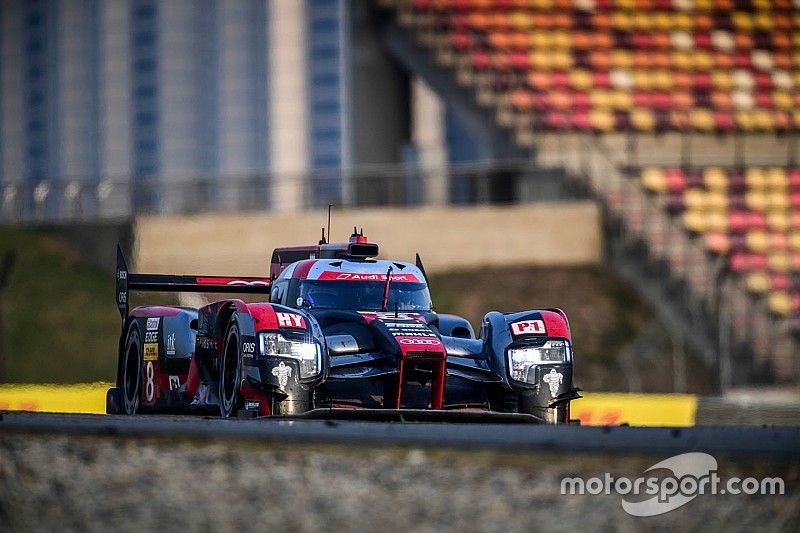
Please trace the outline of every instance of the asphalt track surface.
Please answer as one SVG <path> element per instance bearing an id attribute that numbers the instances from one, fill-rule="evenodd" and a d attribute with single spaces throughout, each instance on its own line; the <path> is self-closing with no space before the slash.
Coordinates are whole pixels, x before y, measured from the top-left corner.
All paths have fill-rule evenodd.
<path id="1" fill-rule="evenodd" d="M 374 422 L 351 420 L 317 420 L 262 418 L 258 419 L 224 419 L 211 417 L 142 415 L 133 417 L 104 415 L 78 415 L 10 412 L 0 415 L 0 433 L 18 433 L 219 439 L 236 439 L 262 442 L 410 447 L 428 449 L 444 448 L 465 450 L 510 451 L 522 453 L 542 451 L 631 454 L 680 453 L 699 451 L 714 454 L 791 458 L 800 456 L 800 427 L 685 427 L 679 428 L 554 426 L 523 424 Z"/>

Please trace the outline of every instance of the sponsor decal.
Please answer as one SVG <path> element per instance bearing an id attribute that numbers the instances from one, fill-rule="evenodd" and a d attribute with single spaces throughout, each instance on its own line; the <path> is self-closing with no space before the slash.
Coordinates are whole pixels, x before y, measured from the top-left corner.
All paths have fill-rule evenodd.
<path id="1" fill-rule="evenodd" d="M 355 273 L 328 271 L 323 271 L 317 279 L 322 280 L 349 281 L 369 281 L 384 282 L 386 279 L 386 273 Z M 419 280 L 414 274 L 390 274 L 391 282 L 419 282 Z"/>
<path id="2" fill-rule="evenodd" d="M 272 375 L 278 378 L 280 388 L 284 388 L 288 385 L 288 380 L 292 373 L 292 368 L 281 361 L 278 366 L 274 367 L 272 370 Z"/>
<path id="3" fill-rule="evenodd" d="M 551 369 L 550 372 L 544 375 L 543 380 L 549 387 L 552 399 L 556 397 L 559 387 L 563 381 L 563 376 L 561 373 L 557 373 L 555 369 Z"/>
<path id="4" fill-rule="evenodd" d="M 255 353 L 256 346 L 255 342 L 242 342 L 242 348 L 243 356 L 248 358 L 252 358 Z"/>
<path id="5" fill-rule="evenodd" d="M 147 361 L 158 360 L 158 344 L 150 343 L 145 343 L 144 346 L 144 360 Z"/>
<path id="6" fill-rule="evenodd" d="M 360 311 L 359 313 L 368 321 L 376 319 L 386 323 L 388 325 L 401 321 L 405 324 L 419 323 L 424 327 L 428 327 L 423 323 L 418 322 L 424 319 L 419 314 L 399 312 L 400 313 L 388 312 L 379 311 L 381 312 L 372 311 L 366 312 Z"/>
<path id="7" fill-rule="evenodd" d="M 146 331 L 145 334 L 145 343 L 157 343 L 158 341 L 158 331 Z"/>
<path id="8" fill-rule="evenodd" d="M 146 322 L 146 329 L 149 330 L 157 330 L 160 322 L 160 317 L 155 317 L 157 318 L 148 318 Z"/>
<path id="9" fill-rule="evenodd" d="M 127 272 L 125 271 L 118 271 L 117 274 L 117 279 L 120 280 L 126 280 L 127 278 Z"/>
<path id="10" fill-rule="evenodd" d="M 432 339 L 410 338 L 403 338 L 399 339 L 399 343 L 405 345 L 417 345 L 440 346 L 441 342 L 437 339 Z"/>
<path id="11" fill-rule="evenodd" d="M 260 402 L 256 400 L 245 400 L 245 404 L 244 406 L 245 410 L 251 410 L 260 411 Z"/>
<path id="12" fill-rule="evenodd" d="M 171 390 L 175 390 L 179 389 L 181 385 L 179 376 L 174 375 L 170 375 L 169 378 L 169 389 Z"/>
<path id="13" fill-rule="evenodd" d="M 217 340 L 204 337 L 198 337 L 197 342 L 201 349 L 212 350 L 217 350 Z"/>
<path id="14" fill-rule="evenodd" d="M 527 335 L 539 335 L 546 334 L 546 329 L 543 320 L 532 320 L 520 321 L 510 324 L 511 331 L 514 336 Z"/>
<path id="15" fill-rule="evenodd" d="M 175 355 L 175 332 L 166 337 L 165 343 L 166 345 L 166 351 L 167 355 Z"/>
<path id="16" fill-rule="evenodd" d="M 252 278 L 248 279 L 217 277 L 199 277 L 195 279 L 197 284 L 202 285 L 219 285 L 242 286 L 269 286 L 269 280 Z"/>
<path id="17" fill-rule="evenodd" d="M 302 316 L 292 313 L 280 312 L 276 312 L 276 315 L 278 322 L 279 327 L 289 327 L 305 329 L 306 325 L 304 318 Z"/>
<path id="18" fill-rule="evenodd" d="M 148 361 L 146 365 L 146 373 L 145 394 L 145 398 L 148 403 L 150 403 L 154 401 L 156 391 L 154 377 L 155 379 L 155 370 L 153 361 Z"/>
<path id="19" fill-rule="evenodd" d="M 417 322 L 386 322 L 385 324 L 390 333 L 396 337 L 422 337 L 437 338 L 436 334 L 425 324 Z"/>

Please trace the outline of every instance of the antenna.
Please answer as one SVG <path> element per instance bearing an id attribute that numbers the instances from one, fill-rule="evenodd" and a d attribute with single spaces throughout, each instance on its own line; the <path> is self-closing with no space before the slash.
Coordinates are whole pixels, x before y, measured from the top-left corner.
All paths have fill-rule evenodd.
<path id="1" fill-rule="evenodd" d="M 322 236 L 318 243 L 320 245 L 328 244 L 327 243 L 325 236 L 325 229 L 323 226 L 322 231 Z"/>
<path id="2" fill-rule="evenodd" d="M 331 213 L 332 205 L 334 204 L 328 204 L 328 214 L 327 229 L 328 239 L 330 239 L 331 235 L 330 229 L 331 221 Z"/>

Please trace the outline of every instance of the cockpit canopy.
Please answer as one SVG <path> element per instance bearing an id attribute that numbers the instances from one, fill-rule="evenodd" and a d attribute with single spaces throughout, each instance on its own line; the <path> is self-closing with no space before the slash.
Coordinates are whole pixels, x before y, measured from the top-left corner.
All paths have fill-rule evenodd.
<path id="1" fill-rule="evenodd" d="M 298 308 L 370 311 L 430 311 L 432 307 L 431 297 L 423 273 L 415 266 L 408 263 L 383 260 L 365 260 L 361 261 L 318 259 L 310 259 L 294 263 L 283 270 L 273 284 L 270 301 Z"/>

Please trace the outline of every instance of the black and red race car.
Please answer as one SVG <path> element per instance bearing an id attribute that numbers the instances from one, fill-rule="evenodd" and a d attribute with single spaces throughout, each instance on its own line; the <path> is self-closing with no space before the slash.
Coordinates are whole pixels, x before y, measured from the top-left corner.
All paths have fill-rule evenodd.
<path id="1" fill-rule="evenodd" d="M 117 250 L 117 303 L 122 319 L 116 386 L 107 392 L 107 412 L 111 414 L 209 412 L 223 416 L 277 416 L 323 417 L 401 413 L 404 419 L 461 419 L 494 417 L 555 424 L 569 422 L 569 402 L 580 397 L 573 383 L 572 339 L 566 314 L 557 308 L 485 315 L 477 338 L 470 323 L 459 316 L 434 313 L 423 264 L 377 259 L 380 248 L 355 230 L 348 243 L 330 244 L 323 238 L 318 245 L 275 249 L 268 278 L 129 274 L 121 250 Z M 131 290 L 264 295 L 266 301 L 253 304 L 234 298 L 216 301 L 198 309 L 173 306 L 144 306 L 128 311 L 128 295 Z"/>

